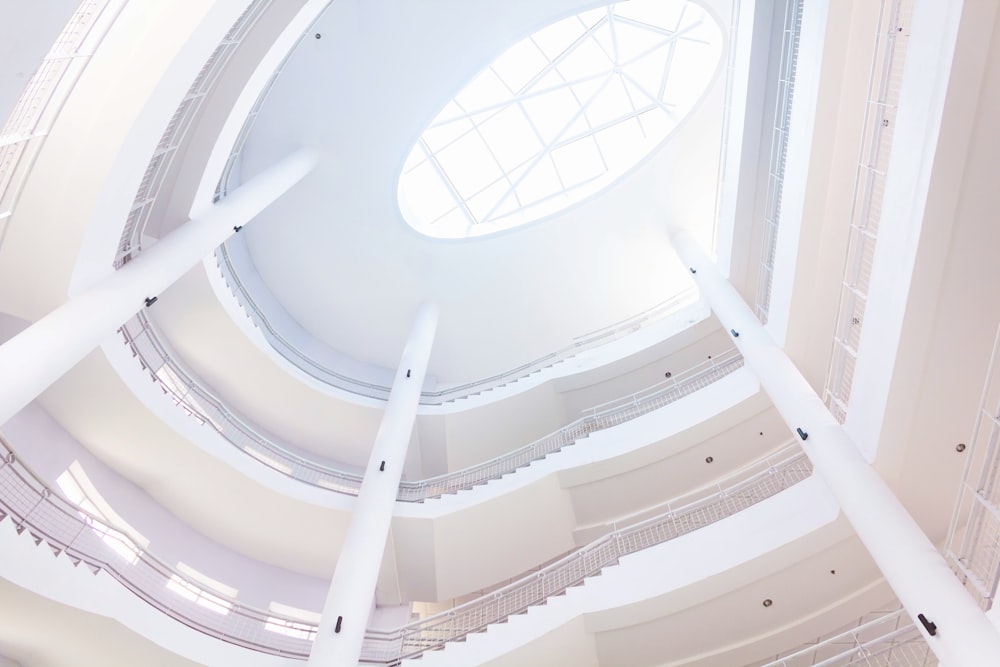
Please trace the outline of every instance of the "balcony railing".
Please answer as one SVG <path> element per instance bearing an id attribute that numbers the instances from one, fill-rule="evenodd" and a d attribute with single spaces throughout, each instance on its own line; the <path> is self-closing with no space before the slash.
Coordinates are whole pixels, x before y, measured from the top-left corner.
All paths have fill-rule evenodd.
<path id="1" fill-rule="evenodd" d="M 211 425 L 223 438 L 270 468 L 305 483 L 356 496 L 361 483 L 361 475 L 331 467 L 297 454 L 289 447 L 264 434 L 247 421 L 227 409 L 223 401 L 201 385 L 174 360 L 159 340 L 144 313 L 140 312 L 119 331 L 133 354 L 167 396 L 191 417 L 203 425 Z M 609 428 L 652 412 L 716 382 L 742 366 L 744 361 L 735 349 L 729 349 L 683 372 L 676 373 L 669 379 L 641 391 L 592 408 L 569 425 L 534 442 L 472 467 L 419 481 L 402 481 L 397 500 L 408 502 L 418 502 L 488 483 L 570 445 L 593 432 Z"/>
<path id="2" fill-rule="evenodd" d="M 9 517 L 20 534 L 27 530 L 37 545 L 97 573 L 103 571 L 155 608 L 199 631 L 222 640 L 257 651 L 304 659 L 309 655 L 314 625 L 242 604 L 237 600 L 213 594 L 200 601 L 179 595 L 167 585 L 180 581 L 196 591 L 202 586 L 116 532 L 99 533 L 92 528 L 100 522 L 46 487 L 16 456 L 7 443 L 0 438 L 0 521 Z M 537 605 L 600 573 L 601 569 L 618 563 L 623 556 L 663 543 L 733 515 L 806 479 L 812 473 L 809 461 L 795 445 L 757 463 L 735 476 L 740 480 L 727 486 L 723 483 L 672 502 L 667 512 L 636 524 L 619 529 L 517 581 L 457 607 L 392 630 L 367 632 L 361 662 L 388 665 L 437 649 Z M 271 630 L 283 622 L 302 630 L 302 636 L 291 636 Z M 108 540 L 122 542 L 113 546 Z"/>
<path id="3" fill-rule="evenodd" d="M 773 120 L 767 186 L 764 203 L 760 264 L 758 271 L 755 311 L 762 324 L 767 322 L 769 314 L 777 240 L 780 223 L 780 216 L 795 79 L 804 0 L 784 0 L 784 24 Z"/>
<path id="4" fill-rule="evenodd" d="M 302 658 L 307 657 L 310 647 L 308 640 L 290 637 L 267 630 L 265 626 L 271 619 L 298 621 L 283 618 L 281 614 L 256 609 L 214 593 L 204 597 L 202 604 L 167 589 L 170 582 L 181 582 L 192 590 L 200 590 L 204 585 L 189 578 L 152 554 L 142 549 L 122 532 L 94 530 L 103 524 L 100 519 L 85 512 L 45 486 L 34 473 L 18 460 L 8 444 L 0 438 L 0 521 L 9 517 L 19 534 L 27 530 L 38 547 L 49 550 L 58 557 L 64 556 L 78 567 L 82 565 L 95 574 L 105 572 L 146 602 L 171 617 L 201 632 L 256 651 Z"/>
<path id="5" fill-rule="evenodd" d="M 957 575 L 983 610 L 993 608 L 1000 586 L 1000 330 L 998 328 L 991 357 L 986 367 L 985 381 L 979 407 L 968 444 L 967 461 L 946 542 L 945 554 Z M 961 452 L 967 446 L 963 443 L 959 447 Z"/>
<path id="6" fill-rule="evenodd" d="M 883 0 L 871 70 L 866 108 L 863 141 L 860 151 L 850 223 L 850 242 L 844 268 L 836 328 L 824 392 L 824 400 L 836 418 L 843 424 L 846 418 L 866 306 L 882 209 L 882 203 L 890 154 L 892 146 L 914 0 Z"/>
<path id="7" fill-rule="evenodd" d="M 614 341 L 639 330 L 695 302 L 698 296 L 696 289 L 690 288 L 632 317 L 577 337 L 561 348 L 519 366 L 491 376 L 437 390 L 423 391 L 420 398 L 421 405 L 437 405 L 472 396 L 516 382 L 540 371 L 546 370 L 583 352 Z M 324 365 L 299 348 L 274 327 L 238 275 L 227 247 L 223 245 L 216 250 L 216 260 L 225 281 L 244 313 L 276 352 L 308 375 L 323 383 L 357 395 L 383 400 L 387 399 L 391 388 L 386 385 L 350 377 Z"/>
<path id="8" fill-rule="evenodd" d="M 245 37 L 273 0 L 253 0 L 235 22 L 201 69 L 166 127 L 147 167 L 138 189 L 121 235 L 114 265 L 119 268 L 132 259 L 141 249 L 141 239 L 167 174 L 186 139 L 189 130 L 194 124 L 203 103 L 213 89 L 217 80 Z"/>
<path id="9" fill-rule="evenodd" d="M 875 619 L 859 623 L 853 627 L 758 667 L 846 667 L 855 665 L 869 667 L 937 667 L 938 661 L 921 634 L 903 610 L 878 615 Z"/>
<path id="10" fill-rule="evenodd" d="M 49 132 L 51 125 L 71 93 L 81 73 L 125 3 L 125 0 L 84 0 L 64 28 L 30 80 L 0 132 L 0 243 L 2 243 L 6 224 L 14 213 L 24 180 Z"/>

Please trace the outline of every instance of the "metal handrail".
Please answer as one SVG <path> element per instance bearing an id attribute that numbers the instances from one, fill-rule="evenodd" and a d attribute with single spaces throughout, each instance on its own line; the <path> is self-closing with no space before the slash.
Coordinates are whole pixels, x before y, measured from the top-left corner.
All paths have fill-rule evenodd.
<path id="1" fill-rule="evenodd" d="M 903 609 L 888 613 L 783 656 L 760 667 L 845 667 L 851 665 L 894 667 L 936 667 L 938 661 L 921 634 Z"/>
<path id="2" fill-rule="evenodd" d="M 781 205 L 797 64 L 804 0 L 784 0 L 784 27 L 780 55 L 767 183 L 762 216 L 762 231 L 754 310 L 761 322 L 766 324 L 769 315 L 777 241 L 780 225 Z"/>
<path id="3" fill-rule="evenodd" d="M 296 480 L 345 494 L 356 495 L 362 480 L 361 474 L 339 469 L 294 452 L 291 447 L 275 440 L 227 408 L 224 402 L 199 383 L 172 358 L 155 334 L 146 315 L 141 311 L 119 330 L 130 351 L 167 396 L 190 416 L 203 425 L 209 424 L 225 439 L 265 465 Z M 704 388 L 741 367 L 744 361 L 737 351 L 732 348 L 648 388 L 586 411 L 581 417 L 564 427 L 531 443 L 479 464 L 457 471 L 417 481 L 405 481 L 401 483 L 397 499 L 404 502 L 418 502 L 488 483 L 570 445 L 593 432 L 611 427 L 642 416 Z"/>
<path id="4" fill-rule="evenodd" d="M 657 516 L 624 528 L 617 529 L 524 578 L 451 609 L 414 622 L 395 631 L 369 634 L 370 639 L 377 637 L 401 642 L 399 659 L 412 658 L 478 631 L 539 604 L 600 573 L 602 569 L 617 564 L 622 557 L 668 541 L 735 514 L 811 476 L 811 464 L 796 444 L 752 465 L 757 472 L 748 476 L 748 470 L 740 471 L 741 481 L 727 488 L 716 486 L 717 491 L 708 497 L 702 497 L 703 491 L 693 493 L 700 499 L 687 503 L 683 497 L 671 503 L 675 508 Z"/>
<path id="5" fill-rule="evenodd" d="M 32 471 L 16 458 L 13 449 L 0 437 L 0 521 L 9 516 L 20 533 L 27 530 L 39 546 L 44 541 L 57 556 L 64 554 L 76 565 L 83 564 L 96 574 L 103 570 L 150 605 L 194 629 L 227 642 L 260 652 L 305 659 L 316 625 L 240 603 L 231 597 L 209 591 L 208 605 L 173 594 L 166 587 L 171 580 L 180 580 L 197 590 L 203 587 L 120 534 L 99 535 L 92 528 L 102 520 L 86 513 L 48 489 Z M 795 444 L 738 472 L 740 481 L 728 487 L 715 485 L 716 492 L 705 498 L 702 490 L 689 495 L 699 498 L 689 503 L 682 497 L 664 514 L 615 531 L 519 580 L 445 612 L 421 619 L 394 630 L 367 630 L 361 662 L 396 666 L 401 660 L 421 655 L 535 606 L 619 562 L 622 557 L 665 542 L 733 515 L 809 477 L 812 465 Z M 268 629 L 276 620 L 294 624 L 306 636 L 287 636 Z M 108 542 L 115 539 L 134 556 L 132 563 Z"/>
<path id="6" fill-rule="evenodd" d="M 168 123 L 155 149 L 138 188 L 121 234 L 114 264 L 116 269 L 122 267 L 141 251 L 141 239 L 167 175 L 205 101 L 233 55 L 256 22 L 270 5 L 273 0 L 253 0 L 247 6 L 205 63 L 193 82 Z"/>
<path id="7" fill-rule="evenodd" d="M 626 336 L 696 301 L 698 293 L 696 288 L 691 287 L 629 318 L 574 338 L 569 344 L 524 364 L 491 376 L 437 390 L 421 391 L 420 405 L 438 405 L 475 395 L 519 381 L 537 372 L 546 370 L 583 352 Z M 321 382 L 357 395 L 384 400 L 388 398 L 391 386 L 354 378 L 323 365 L 293 344 L 274 327 L 238 275 L 227 247 L 224 243 L 215 251 L 216 261 L 223 278 L 244 314 L 261 333 L 274 350 L 302 371 Z"/>
<path id="8" fill-rule="evenodd" d="M 913 0 L 882 0 L 870 72 L 862 136 L 853 190 L 848 242 L 844 260 L 836 322 L 823 392 L 824 401 L 841 424 L 846 420 L 861 334 L 863 329 L 880 222 L 887 170 L 892 146 L 913 10 Z"/>
<path id="9" fill-rule="evenodd" d="M 19 534 L 28 531 L 38 546 L 44 541 L 56 556 L 64 555 L 77 566 L 83 564 L 95 574 L 103 571 L 146 602 L 171 617 L 201 632 L 253 650 L 277 655 L 306 658 L 310 649 L 310 641 L 269 632 L 265 626 L 270 621 L 302 622 L 276 613 L 258 609 L 212 591 L 206 591 L 216 602 L 203 605 L 167 590 L 169 581 L 182 581 L 194 590 L 204 590 L 203 584 L 192 580 L 152 554 L 140 548 L 123 533 L 116 531 L 102 536 L 94 527 L 104 525 L 104 521 L 81 509 L 48 488 L 25 464 L 18 460 L 13 448 L 0 436 L 0 521 L 9 516 Z M 130 562 L 123 554 L 134 554 L 134 562 Z"/>
<path id="10" fill-rule="evenodd" d="M 961 482 L 956 499 L 945 543 L 944 553 L 953 570 L 981 608 L 986 610 L 995 608 L 1000 582 L 1000 467 L 1000 357 L 1000 327 L 998 327 L 989 360 L 986 366 L 985 378 L 976 415 L 974 420 Z M 966 445 L 961 444 L 958 451 L 963 451 Z"/>
<path id="11" fill-rule="evenodd" d="M 97 45 L 101 42 L 126 0 L 83 0 L 63 29 L 31 78 L 0 131 L 0 242 L 2 242 L 6 220 L 12 217 L 25 178 L 18 178 L 19 172 L 29 170 L 49 131 L 48 125 L 54 119 L 74 88 L 79 77 Z"/>

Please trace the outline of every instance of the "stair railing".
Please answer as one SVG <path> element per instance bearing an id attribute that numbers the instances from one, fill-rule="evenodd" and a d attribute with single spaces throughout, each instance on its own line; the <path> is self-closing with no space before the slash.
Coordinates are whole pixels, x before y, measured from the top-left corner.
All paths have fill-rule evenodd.
<path id="1" fill-rule="evenodd" d="M 618 564 L 622 557 L 668 541 L 735 514 L 811 476 L 811 464 L 797 445 L 793 445 L 735 474 L 741 481 L 729 487 L 715 486 L 716 491 L 705 498 L 704 491 L 694 492 L 698 499 L 687 503 L 683 497 L 671 503 L 672 509 L 660 515 L 629 526 L 616 529 L 586 546 L 517 581 L 446 611 L 427 617 L 396 630 L 381 632 L 372 630 L 367 633 L 363 661 L 375 663 L 386 660 L 387 646 L 399 647 L 396 661 L 416 657 L 427 651 L 442 648 L 449 642 L 458 640 L 535 606 L 599 573 L 603 568 Z"/>
<path id="2" fill-rule="evenodd" d="M 174 581 L 196 590 L 202 587 L 119 532 L 94 530 L 102 522 L 47 488 L 33 472 L 20 461 L 5 440 L 0 440 L 0 522 L 9 517 L 19 534 L 26 530 L 40 548 L 43 543 L 57 557 L 66 556 L 75 566 L 83 565 L 96 575 L 103 571 L 149 604 L 194 629 L 227 642 L 261 652 L 303 659 L 309 654 L 314 626 L 273 612 L 261 610 L 220 594 L 212 594 L 196 599 L 183 597 L 167 587 Z M 811 475 L 810 462 L 795 444 L 738 472 L 739 482 L 710 495 L 686 504 L 681 497 L 670 511 L 637 524 L 621 528 L 523 578 L 462 605 L 393 630 L 369 630 L 366 634 L 362 662 L 394 666 L 404 659 L 421 655 L 535 606 L 619 562 L 623 556 L 657 545 L 732 515 L 799 482 Z M 283 622 L 305 630 L 295 637 L 272 630 Z"/>
<path id="3" fill-rule="evenodd" d="M 302 456 L 227 408 L 223 402 L 180 366 L 153 334 L 145 314 L 140 312 L 120 329 L 120 333 L 138 361 L 171 400 L 202 425 L 208 424 L 230 443 L 274 470 L 305 483 L 356 496 L 362 479 L 360 474 L 343 470 Z M 691 394 L 723 378 L 744 365 L 742 358 L 735 349 L 731 348 L 653 386 L 585 411 L 581 417 L 555 432 L 505 454 L 464 469 L 417 481 L 402 481 L 397 499 L 404 502 L 418 502 L 488 483 L 570 445 L 593 432 L 611 427 L 642 416 Z"/>

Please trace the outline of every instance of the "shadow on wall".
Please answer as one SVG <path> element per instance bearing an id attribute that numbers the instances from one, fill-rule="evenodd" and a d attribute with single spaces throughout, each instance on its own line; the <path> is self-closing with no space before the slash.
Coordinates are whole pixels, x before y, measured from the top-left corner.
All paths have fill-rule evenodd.
<path id="1" fill-rule="evenodd" d="M 31 323 L 15 316 L 4 313 L 0 313 L 0 344 L 1 344 L 12 338 L 28 327 Z M 7 667 L 7 663 L 4 663 L 0 657 L 0 667 Z"/>

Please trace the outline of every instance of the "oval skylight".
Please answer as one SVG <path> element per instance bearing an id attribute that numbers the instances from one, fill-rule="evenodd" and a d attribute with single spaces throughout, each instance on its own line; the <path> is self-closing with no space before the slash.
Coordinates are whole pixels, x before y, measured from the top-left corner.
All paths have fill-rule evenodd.
<path id="1" fill-rule="evenodd" d="M 509 48 L 447 104 L 421 136 L 404 165 L 399 184 L 400 208 L 408 222 L 421 232 L 434 237 L 457 238 L 480 235 L 530 222 L 558 211 L 608 186 L 660 145 L 702 96 L 714 76 L 722 53 L 722 33 L 717 23 L 702 6 L 685 0 L 629 0 L 582 13 L 549 25 Z"/>

